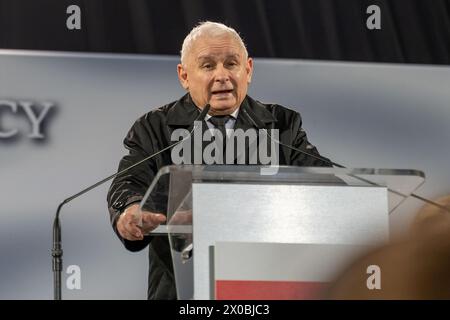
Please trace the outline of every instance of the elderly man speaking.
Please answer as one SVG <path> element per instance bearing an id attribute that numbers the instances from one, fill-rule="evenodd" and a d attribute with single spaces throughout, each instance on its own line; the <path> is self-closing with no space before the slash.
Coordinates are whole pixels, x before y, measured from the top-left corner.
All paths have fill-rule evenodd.
<path id="1" fill-rule="evenodd" d="M 255 129 L 255 122 L 245 115 L 250 114 L 264 124 L 265 128 L 278 130 L 280 142 L 319 156 L 318 150 L 307 141 L 305 132 L 301 126 L 302 122 L 299 113 L 276 104 L 265 104 L 255 100 L 247 95 L 248 88 L 252 79 L 253 63 L 241 38 L 235 30 L 222 24 L 208 21 L 199 24 L 188 34 L 183 43 L 181 53 L 181 62 L 177 67 L 179 81 L 187 93 L 178 100 L 151 111 L 137 120 L 126 136 L 124 143 L 129 152 L 120 160 L 119 171 L 172 144 L 171 135 L 177 129 L 191 127 L 205 106 L 210 105 L 209 113 L 202 119 L 203 130 L 216 129 L 227 136 L 227 129 Z M 163 166 L 173 164 L 171 153 L 167 151 L 115 178 L 111 186 L 107 197 L 112 226 L 120 239 L 128 250 L 139 251 L 149 245 L 149 274 L 148 299 L 177 299 L 169 243 L 167 237 L 155 237 L 144 235 L 166 221 L 164 211 L 153 210 L 157 212 L 145 211 L 142 216 L 143 225 L 139 227 L 136 219 L 139 203 L 157 172 Z M 327 162 L 284 147 L 278 159 L 280 165 L 312 166 L 330 166 Z"/>

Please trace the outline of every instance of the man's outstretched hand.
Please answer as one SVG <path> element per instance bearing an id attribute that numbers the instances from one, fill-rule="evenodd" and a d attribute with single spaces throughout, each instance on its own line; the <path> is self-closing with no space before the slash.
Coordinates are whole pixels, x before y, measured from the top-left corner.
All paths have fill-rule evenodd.
<path id="1" fill-rule="evenodd" d="M 162 223 L 166 221 L 166 218 L 163 214 L 146 211 L 142 211 L 142 226 L 138 226 L 139 220 L 139 204 L 133 204 L 126 209 L 120 216 L 117 222 L 117 229 L 122 238 L 132 241 L 142 240 L 145 234 L 155 229 Z"/>

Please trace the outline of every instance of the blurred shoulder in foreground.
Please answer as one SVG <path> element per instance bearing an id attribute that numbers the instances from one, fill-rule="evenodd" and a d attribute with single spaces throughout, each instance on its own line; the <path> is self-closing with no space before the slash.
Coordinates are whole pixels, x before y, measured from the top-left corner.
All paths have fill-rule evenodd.
<path id="1" fill-rule="evenodd" d="M 333 282 L 324 298 L 329 299 L 450 299 L 450 213 L 430 205 L 425 205 L 418 212 L 412 224 L 410 232 L 404 238 L 374 250 L 358 259 Z M 380 288 L 370 289 L 371 273 L 367 271 L 369 266 L 379 266 Z M 450 194 L 435 201 L 450 209 Z"/>

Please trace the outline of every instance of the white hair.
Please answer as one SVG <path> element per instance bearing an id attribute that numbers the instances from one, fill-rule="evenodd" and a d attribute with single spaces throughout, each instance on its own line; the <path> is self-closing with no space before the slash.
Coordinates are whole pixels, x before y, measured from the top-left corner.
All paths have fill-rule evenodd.
<path id="1" fill-rule="evenodd" d="M 214 37 L 218 37 L 226 35 L 232 36 L 240 45 L 243 49 L 245 54 L 245 58 L 248 59 L 248 52 L 246 48 L 245 44 L 240 36 L 236 31 L 236 30 L 221 23 L 213 22 L 209 21 L 200 22 L 196 27 L 194 27 L 184 40 L 181 51 L 181 62 L 184 66 L 186 57 L 191 49 L 196 39 L 202 36 Z"/>

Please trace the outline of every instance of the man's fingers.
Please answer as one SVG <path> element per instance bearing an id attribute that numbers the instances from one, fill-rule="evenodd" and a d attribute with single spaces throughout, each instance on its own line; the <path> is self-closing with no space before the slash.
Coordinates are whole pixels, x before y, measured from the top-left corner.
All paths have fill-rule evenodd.
<path id="1" fill-rule="evenodd" d="M 142 235 L 141 237 L 139 237 L 135 236 L 129 233 L 128 233 L 126 238 L 125 239 L 132 241 L 138 241 L 143 239 Z"/>
<path id="2" fill-rule="evenodd" d="M 138 236 L 137 234 L 127 231 L 129 230 L 124 229 L 122 235 L 122 237 L 126 239 L 132 241 L 136 241 L 144 239 L 142 235 Z"/>
<path id="3" fill-rule="evenodd" d="M 155 227 L 162 223 L 166 221 L 166 217 L 162 214 L 148 213 L 143 212 L 142 219 L 143 223 L 149 224 L 155 226 Z"/>
<path id="4" fill-rule="evenodd" d="M 152 231 L 157 228 L 160 224 L 166 221 L 166 217 L 162 214 L 157 214 L 148 212 L 143 215 L 142 220 L 143 223 L 141 228 L 145 235 L 146 234 Z"/>
<path id="5" fill-rule="evenodd" d="M 135 237 L 139 240 L 143 238 L 143 235 L 141 230 L 133 223 L 129 223 L 125 225 L 125 230 L 134 237 Z"/>
<path id="6" fill-rule="evenodd" d="M 140 211 L 138 205 L 132 205 L 126 209 L 119 219 L 117 226 L 119 232 L 124 239 L 135 241 L 144 239 L 144 233 L 146 233 L 153 230 L 157 227 L 162 223 L 166 221 L 166 217 L 162 214 L 145 211 Z M 138 226 L 138 223 L 142 220 L 142 226 Z"/>
<path id="7" fill-rule="evenodd" d="M 141 231 L 136 225 L 136 224 L 126 217 L 122 217 L 119 220 L 117 224 L 117 228 L 119 232 L 122 237 L 128 240 L 134 241 L 143 239 L 143 235 Z"/>
<path id="8" fill-rule="evenodd" d="M 141 239 L 137 237 L 130 233 L 126 230 L 122 230 L 121 235 L 123 238 L 127 240 L 134 241 L 140 240 Z"/>

